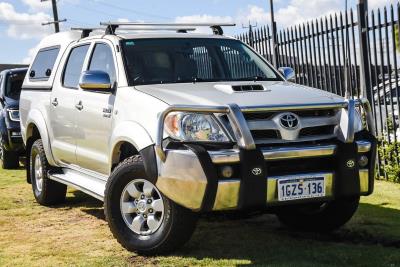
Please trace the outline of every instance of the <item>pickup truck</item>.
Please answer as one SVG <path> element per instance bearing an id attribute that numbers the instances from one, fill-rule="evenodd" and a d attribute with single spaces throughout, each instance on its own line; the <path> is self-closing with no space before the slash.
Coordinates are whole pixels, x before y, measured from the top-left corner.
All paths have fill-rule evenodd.
<path id="1" fill-rule="evenodd" d="M 165 253 L 175 250 L 187 242 L 195 229 L 199 214 L 224 211 L 240 214 L 256 211 L 274 213 L 285 226 L 306 231 L 332 231 L 344 225 L 356 212 L 360 197 L 373 193 L 376 155 L 375 131 L 370 104 L 364 99 L 344 98 L 324 91 L 291 83 L 295 72 L 288 67 L 277 70 L 252 48 L 238 40 L 223 35 L 222 24 L 145 24 L 108 22 L 103 29 L 76 29 L 44 38 L 25 79 L 20 102 L 21 130 L 27 153 L 27 181 L 32 184 L 33 193 L 38 203 L 45 205 L 57 205 L 65 200 L 67 186 L 73 187 L 103 201 L 106 218 L 113 235 L 125 249 L 147 255 Z M 193 33 L 195 27 L 211 26 L 213 34 Z"/>

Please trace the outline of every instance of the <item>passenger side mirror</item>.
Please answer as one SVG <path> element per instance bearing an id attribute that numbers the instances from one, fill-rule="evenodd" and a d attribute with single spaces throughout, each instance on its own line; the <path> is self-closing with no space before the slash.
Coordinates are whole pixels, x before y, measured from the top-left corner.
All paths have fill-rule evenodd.
<path id="1" fill-rule="evenodd" d="M 282 67 L 278 69 L 280 73 L 284 76 L 286 80 L 291 82 L 295 82 L 295 71 L 290 67 Z"/>
<path id="2" fill-rule="evenodd" d="M 79 85 L 82 89 L 87 90 L 94 91 L 107 92 L 111 92 L 112 90 L 112 85 L 110 79 L 109 74 L 103 71 L 97 71 L 94 70 L 90 71 L 86 71 L 82 73 L 80 78 Z"/>

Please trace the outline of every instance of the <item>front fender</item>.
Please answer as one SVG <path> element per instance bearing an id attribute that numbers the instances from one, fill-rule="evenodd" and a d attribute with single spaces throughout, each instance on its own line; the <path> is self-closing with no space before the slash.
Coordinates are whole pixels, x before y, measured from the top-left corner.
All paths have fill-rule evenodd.
<path id="1" fill-rule="evenodd" d="M 27 141 L 33 134 L 33 130 L 34 126 L 36 126 L 38 130 L 43 143 L 43 145 L 46 155 L 48 161 L 50 165 L 56 166 L 57 164 L 55 162 L 51 149 L 50 141 L 48 132 L 48 128 L 42 113 L 38 110 L 37 109 L 33 109 L 29 111 L 26 122 L 26 129 L 23 129 L 23 124 L 21 128 L 23 135 L 22 133 L 24 141 L 25 145 Z"/>
<path id="2" fill-rule="evenodd" d="M 126 121 L 118 124 L 114 129 L 110 139 L 111 149 L 109 155 L 110 162 L 109 163 L 111 167 L 112 161 L 114 151 L 118 144 L 122 142 L 127 142 L 131 144 L 135 147 L 137 151 L 141 151 L 141 150 L 154 144 L 154 142 L 151 137 L 149 133 L 145 129 L 145 128 L 138 123 L 133 121 Z"/>

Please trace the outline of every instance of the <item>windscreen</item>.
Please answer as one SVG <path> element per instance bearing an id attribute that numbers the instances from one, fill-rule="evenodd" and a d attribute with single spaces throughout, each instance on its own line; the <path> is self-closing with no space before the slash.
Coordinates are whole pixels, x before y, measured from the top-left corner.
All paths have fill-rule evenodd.
<path id="1" fill-rule="evenodd" d="M 229 39 L 205 38 L 170 38 L 168 39 L 148 39 L 124 40 L 122 44 L 127 71 L 131 85 L 157 84 L 172 83 L 201 82 L 236 81 L 273 80 L 281 80 L 275 71 L 257 54 L 240 41 Z"/>
<path id="2" fill-rule="evenodd" d="M 5 91 L 5 96 L 13 99 L 18 100 L 20 96 L 22 84 L 23 84 L 24 78 L 26 73 L 24 72 L 22 73 L 18 73 L 8 74 L 6 78 Z"/>

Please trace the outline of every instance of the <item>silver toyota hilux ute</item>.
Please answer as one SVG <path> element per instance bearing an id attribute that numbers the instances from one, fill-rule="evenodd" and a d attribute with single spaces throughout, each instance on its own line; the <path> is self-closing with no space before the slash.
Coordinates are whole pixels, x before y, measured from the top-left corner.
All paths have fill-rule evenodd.
<path id="1" fill-rule="evenodd" d="M 370 105 L 365 99 L 343 98 L 325 91 L 290 83 L 295 74 L 291 68 L 275 69 L 250 47 L 236 39 L 224 36 L 220 25 L 104 23 L 105 29 L 77 29 L 48 36 L 41 42 L 24 82 L 20 103 L 21 131 L 27 151 L 27 181 L 32 184 L 33 192 L 37 202 L 43 205 L 56 205 L 65 200 L 67 186 L 73 187 L 103 201 L 107 221 L 114 236 L 126 249 L 144 254 L 166 253 L 179 247 L 189 240 L 195 228 L 199 214 L 222 211 L 240 214 L 258 212 L 268 212 L 276 214 L 281 222 L 291 228 L 313 231 L 332 231 L 344 225 L 356 212 L 360 197 L 373 193 L 376 155 L 376 142 Z M 197 26 L 210 26 L 214 34 L 191 33 Z"/>

